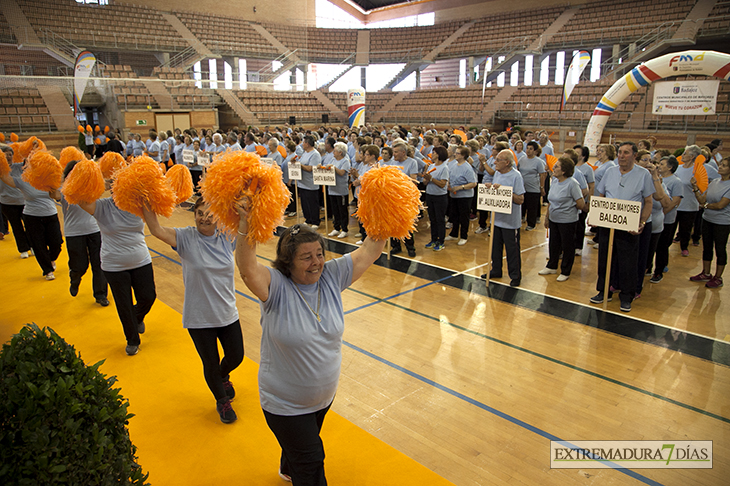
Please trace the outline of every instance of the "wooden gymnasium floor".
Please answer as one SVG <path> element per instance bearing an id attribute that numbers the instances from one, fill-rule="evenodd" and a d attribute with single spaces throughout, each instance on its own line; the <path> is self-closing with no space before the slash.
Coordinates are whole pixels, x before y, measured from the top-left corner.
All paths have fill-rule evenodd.
<path id="1" fill-rule="evenodd" d="M 481 278 L 487 250 L 486 238 L 471 231 L 467 245 L 459 247 L 452 242 L 440 253 L 422 248 L 430 238 L 424 218 L 416 235 L 417 257 L 383 257 L 343 295 L 346 316 L 341 383 L 332 411 L 397 451 L 437 474 L 424 480 L 416 467 L 411 481 L 405 481 L 401 463 L 372 462 L 349 471 L 347 453 L 360 454 L 360 435 L 343 433 L 325 437 L 330 484 L 438 484 L 442 478 L 458 485 L 514 484 L 537 485 L 629 484 L 722 485 L 730 475 L 730 327 L 728 289 L 711 290 L 686 280 L 700 269 L 700 248 L 690 247 L 691 258 L 682 258 L 673 246 L 667 275 L 659 285 L 647 283 L 629 315 L 618 312 L 618 298 L 604 310 L 587 302 L 595 292 L 597 250 L 586 246 L 569 280 L 563 283 L 536 274 L 546 264 L 546 231 L 522 232 L 523 279 L 520 289 L 509 288 L 506 277 L 487 286 Z M 183 288 L 179 258 L 171 248 L 148 236 L 160 303 L 155 304 L 139 356 L 124 357 L 121 327 L 116 320 L 110 331 L 94 336 L 109 367 L 121 376 L 132 367 L 141 383 L 125 379 L 122 388 L 146 426 L 131 425 L 134 441 L 155 448 L 154 431 L 173 427 L 177 445 L 199 441 L 203 448 L 217 447 L 207 435 L 246 437 L 246 420 L 229 427 L 216 423 L 201 371 L 175 312 L 159 315 L 166 307 L 182 312 Z M 713 469 L 689 470 L 550 469 L 549 440 L 713 440 Z M 138 362 L 166 360 L 171 376 L 179 372 L 173 339 L 187 349 L 186 379 L 177 386 L 194 389 L 205 405 L 166 412 L 177 399 L 175 392 L 156 393 Z M 248 361 L 232 378 L 238 383 L 251 383 L 259 352 L 260 329 L 258 305 L 238 278 L 238 302 Z M 203 466 L 181 479 L 165 469 L 165 451 L 139 455 L 154 484 L 213 484 Z M 50 284 L 67 289 L 64 261 L 53 284 L 42 280 L 36 264 L 27 259 L 28 279 L 1 283 L 3 300 L 15 293 L 34 293 Z M 329 241 L 328 259 L 354 250 L 354 236 Z M 234 403 L 239 416 L 262 420 L 253 391 L 253 398 Z M 217 467 L 232 472 L 252 458 L 229 452 Z M 193 223 L 192 213 L 177 208 L 168 224 L 182 227 Z M 259 248 L 259 257 L 267 263 L 275 256 L 275 240 Z M 92 326 L 101 309 L 95 305 L 78 325 Z M 272 438 L 263 434 L 261 449 L 275 456 Z M 160 336 L 155 318 L 165 321 L 168 337 Z M 53 306 L 70 305 L 71 297 L 64 294 Z M 324 426 L 337 431 L 339 417 Z M 238 484 L 284 484 L 245 480 Z M 169 389 L 169 379 L 154 377 Z M 217 478 L 232 477 L 207 470 Z M 265 459 L 275 465 L 276 457 Z"/>

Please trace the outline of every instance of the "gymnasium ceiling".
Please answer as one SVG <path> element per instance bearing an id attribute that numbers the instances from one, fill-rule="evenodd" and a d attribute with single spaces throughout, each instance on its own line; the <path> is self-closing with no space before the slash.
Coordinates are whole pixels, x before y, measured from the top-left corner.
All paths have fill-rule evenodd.
<path id="1" fill-rule="evenodd" d="M 394 5 L 412 3 L 410 2 L 414 0 L 348 0 L 352 3 L 356 4 L 366 12 L 368 12 L 375 9 L 389 6 Z"/>

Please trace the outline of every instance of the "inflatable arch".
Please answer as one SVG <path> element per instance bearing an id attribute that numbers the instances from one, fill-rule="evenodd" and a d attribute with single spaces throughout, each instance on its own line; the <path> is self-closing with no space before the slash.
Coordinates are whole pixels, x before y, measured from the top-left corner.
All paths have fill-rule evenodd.
<path id="1" fill-rule="evenodd" d="M 607 121 L 618 105 L 630 95 L 641 87 L 646 86 L 657 80 L 685 74 L 713 76 L 723 78 L 730 81 L 730 54 L 721 53 L 714 51 L 691 51 L 670 53 L 648 61 L 639 65 L 613 84 L 609 90 L 605 93 L 595 109 L 587 127 L 584 143 L 590 150 L 591 155 L 595 155 L 596 148 L 600 141 Z"/>

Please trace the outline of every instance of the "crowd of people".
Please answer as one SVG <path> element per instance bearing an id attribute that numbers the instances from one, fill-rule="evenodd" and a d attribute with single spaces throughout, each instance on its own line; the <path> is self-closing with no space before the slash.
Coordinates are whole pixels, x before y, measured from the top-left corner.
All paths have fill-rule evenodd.
<path id="1" fill-rule="evenodd" d="M 355 251 L 325 263 L 325 240 L 320 231 L 324 193 L 313 181 L 313 167 L 333 167 L 337 183 L 329 188 L 326 217 L 333 221 L 332 238 L 348 238 L 352 205 L 356 208 L 363 175 L 379 165 L 395 165 L 421 190 L 430 228 L 430 239 L 424 248 L 439 252 L 453 241 L 458 246 L 468 245 L 471 221 L 478 221 L 474 233 L 493 237 L 490 273 L 483 278 L 502 278 L 504 253 L 511 287 L 522 284 L 520 235 L 542 223 L 549 232 L 549 259 L 540 276 L 558 275 L 557 282 L 567 281 L 589 235 L 598 251 L 596 294 L 589 302 L 598 304 L 618 293 L 622 311 L 630 312 L 633 300 L 640 296 L 646 275 L 654 285 L 662 281 L 672 243 L 679 242 L 682 256 L 689 257 L 689 244 L 703 245 L 702 272 L 689 278 L 710 288 L 722 287 L 730 224 L 730 163 L 721 155 L 722 141 L 684 147 L 681 155 L 657 149 L 655 139 L 599 145 L 594 163 L 587 148 L 577 145 L 558 154 L 547 133 L 513 130 L 505 133 L 459 129 L 439 131 L 434 127 L 365 127 L 354 129 L 278 127 L 240 131 L 183 130 L 150 133 L 145 142 L 139 134 L 130 134 L 127 144 L 81 145 L 88 157 L 99 157 L 108 149 L 129 157 L 146 155 L 165 165 L 186 164 L 198 184 L 206 165 L 221 153 L 240 150 L 259 154 L 281 167 L 283 181 L 298 198 L 286 210 L 287 216 L 296 216 L 299 203 L 305 222 L 287 227 L 279 238 L 272 268 L 264 267 L 256 257 L 256 245 L 248 242 L 248 200 L 234 201 L 240 219 L 237 238 L 232 241 L 216 228 L 202 196 L 191 205 L 195 225 L 181 229 L 163 226 L 149 207 L 142 208 L 144 219 L 117 208 L 112 196 L 73 206 L 60 191 L 40 192 L 22 178 L 25 162 L 12 164 L 10 174 L 1 177 L 2 235 L 7 235 L 9 222 L 21 258 L 35 257 L 45 279 L 52 280 L 65 235 L 69 264 L 70 294 L 77 297 L 82 277 L 91 265 L 94 299 L 106 307 L 109 286 L 126 340 L 126 354 L 138 354 L 146 318 L 156 299 L 153 267 L 144 234 L 145 222 L 152 235 L 173 248 L 182 259 L 185 294 L 182 320 L 203 363 L 203 376 L 214 398 L 221 421 L 229 424 L 237 419 L 230 402 L 236 394 L 229 376 L 244 359 L 244 343 L 236 304 L 234 280 L 236 266 L 245 285 L 260 300 L 262 333 L 259 379 L 261 403 L 267 423 L 282 447 L 279 476 L 296 484 L 325 484 L 324 451 L 319 433 L 337 389 L 344 325 L 341 292 L 358 279 L 379 256 L 387 243 L 367 238 L 366 228 L 359 224 Z M 609 248 L 609 229 L 585 225 L 590 199 L 596 196 L 635 201 L 642 205 L 638 231 L 615 231 L 609 294 L 604 294 Z M 477 208 L 477 186 L 512 188 L 512 212 L 494 214 L 492 227 L 489 213 Z M 401 253 L 403 242 L 410 257 L 417 256 L 413 235 L 403 241 L 391 240 L 391 254 Z M 288 170 L 295 165 L 301 169 L 301 179 L 291 180 Z M 54 199 L 60 202 L 64 215 L 62 233 Z M 2 145 L 8 161 L 14 160 L 12 146 Z M 66 178 L 79 161 L 74 159 L 63 169 Z M 225 353 L 220 359 L 218 342 Z"/>

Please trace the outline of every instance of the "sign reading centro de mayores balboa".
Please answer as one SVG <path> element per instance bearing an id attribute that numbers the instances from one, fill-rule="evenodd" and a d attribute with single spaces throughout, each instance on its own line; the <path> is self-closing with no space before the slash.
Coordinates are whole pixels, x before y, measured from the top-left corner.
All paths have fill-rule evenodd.
<path id="1" fill-rule="evenodd" d="M 588 219 L 590 225 L 599 227 L 612 228 L 625 231 L 638 231 L 642 207 L 642 203 L 638 202 L 594 196 L 590 201 L 590 209 Z"/>
<path id="2" fill-rule="evenodd" d="M 347 93 L 348 118 L 350 127 L 362 127 L 365 123 L 365 90 L 361 87 L 356 89 L 349 89 Z"/>

